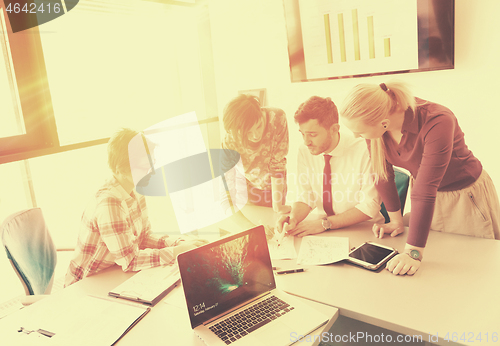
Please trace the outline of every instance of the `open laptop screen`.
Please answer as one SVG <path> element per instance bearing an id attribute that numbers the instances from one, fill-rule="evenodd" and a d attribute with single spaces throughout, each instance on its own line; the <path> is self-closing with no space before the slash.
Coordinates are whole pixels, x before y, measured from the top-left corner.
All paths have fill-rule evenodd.
<path id="1" fill-rule="evenodd" d="M 178 260 L 179 267 L 192 327 L 194 328 L 208 320 L 252 298 L 275 288 L 276 287 L 264 229 L 263 225 L 222 239 L 179 255 Z"/>

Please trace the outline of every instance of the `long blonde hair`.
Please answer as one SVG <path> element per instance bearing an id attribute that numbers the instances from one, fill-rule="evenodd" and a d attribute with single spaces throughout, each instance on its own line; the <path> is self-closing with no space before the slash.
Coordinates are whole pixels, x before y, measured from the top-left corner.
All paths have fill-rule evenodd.
<path id="1" fill-rule="evenodd" d="M 405 111 L 409 108 L 415 111 L 416 104 L 415 99 L 405 83 L 397 81 L 392 81 L 387 83 L 375 84 L 360 84 L 353 88 L 345 99 L 340 110 L 341 117 L 347 119 L 355 121 L 360 121 L 371 127 L 386 118 L 391 114 L 398 111 Z M 388 180 L 388 175 L 386 166 L 384 138 L 382 137 L 371 140 L 371 158 L 372 172 L 376 174 L 377 179 Z"/>

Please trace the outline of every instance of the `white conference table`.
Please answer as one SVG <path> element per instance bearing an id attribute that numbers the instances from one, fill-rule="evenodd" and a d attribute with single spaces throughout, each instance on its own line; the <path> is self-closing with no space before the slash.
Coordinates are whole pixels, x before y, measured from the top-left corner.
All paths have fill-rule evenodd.
<path id="1" fill-rule="evenodd" d="M 130 330 L 115 344 L 119 346 L 136 345 L 165 345 L 202 346 L 206 344 L 192 331 L 189 319 L 182 286 L 179 285 L 160 301 Z M 33 312 L 37 315 L 46 313 L 46 309 L 55 306 L 59 306 L 58 302 L 77 302 L 86 296 L 100 297 L 130 304 L 141 304 L 115 298 L 108 297 L 108 292 L 132 276 L 134 272 L 126 273 L 118 266 L 112 266 L 92 276 L 86 278 L 64 289 L 59 291 L 37 303 L 15 312 L 0 320 L 0 331 L 7 333 L 0 338 L 1 345 L 15 345 L 24 340 L 23 345 L 51 345 L 50 339 L 44 337 L 40 339 L 19 339 L 17 329 L 21 326 L 25 326 L 25 321 Z M 305 299 L 298 298 L 330 318 L 329 322 L 310 333 L 309 340 L 300 342 L 301 345 L 313 345 L 313 341 L 318 340 L 320 336 L 337 319 L 339 312 L 337 308 Z M 96 314 L 95 319 L 105 318 L 101 323 L 107 323 L 107 317 Z M 57 308 L 57 311 L 73 310 L 65 305 L 63 309 Z M 299 334 L 290 336 L 290 342 L 295 341 Z M 77 330 L 83 333 L 92 333 L 92 330 Z M 37 329 L 30 325 L 28 330 Z M 83 340 L 75 338 L 75 343 Z M 37 311 L 37 307 L 43 309 Z M 71 320 L 72 315 L 67 318 Z"/>
<path id="2" fill-rule="evenodd" d="M 181 286 L 179 285 L 164 298 L 153 307 L 150 312 L 125 335 L 120 339 L 116 345 L 120 346 L 145 344 L 148 345 L 186 345 L 201 346 L 206 344 L 197 337 L 191 328 L 183 291 Z M 76 297 L 87 295 L 102 297 L 107 296 L 107 293 L 127 279 L 131 277 L 134 273 L 124 273 L 119 266 L 114 266 L 100 272 L 96 275 L 88 277 L 62 290 L 61 293 L 70 294 Z M 302 300 L 327 316 L 331 316 L 331 323 L 335 321 L 338 315 L 338 309 L 331 306 L 304 299 Z M 310 334 L 320 336 L 326 327 L 326 324 Z M 302 342 L 299 344 L 311 345 L 312 343 Z"/>
<path id="3" fill-rule="evenodd" d="M 136 345 L 166 345 L 201 346 L 206 344 L 196 336 L 191 327 L 181 284 L 170 292 L 159 302 L 130 330 L 117 342 L 117 346 Z M 42 301 L 15 312 L 0 320 L 0 330 L 10 332 L 19 326 L 23 326 L 23 321 L 36 310 L 37 304 L 46 303 L 42 307 L 58 305 L 57 302 L 77 301 L 83 297 L 89 296 L 121 300 L 121 299 L 108 297 L 108 292 L 135 274 L 134 272 L 124 273 L 120 267 L 115 265 L 100 272 L 96 275 L 90 276 L 68 287 L 53 294 Z M 324 304 L 305 299 L 298 298 L 330 318 L 329 324 L 321 326 L 310 334 L 311 340 L 315 340 L 314 335 L 319 336 L 323 331 L 328 330 L 330 325 L 336 320 L 339 314 L 339 310 L 331 305 Z M 50 341 L 42 338 L 43 345 L 50 345 Z M 301 342 L 299 344 L 312 345 L 312 342 Z M 2 346 L 4 341 L 8 343 L 10 339 L 5 340 L 0 337 Z M 291 342 L 295 336 L 290 336 Z M 96 320 L 101 317 L 96 315 Z M 133 304 L 139 304 L 124 301 Z"/>
<path id="4" fill-rule="evenodd" d="M 386 270 L 377 273 L 344 263 L 339 263 L 322 266 L 304 266 L 305 272 L 277 277 L 277 286 L 287 292 L 339 308 L 342 315 L 377 326 L 408 335 L 423 335 L 423 340 L 442 345 L 454 344 L 444 338 L 463 344 L 475 345 L 500 344 L 500 241 L 430 231 L 421 267 L 414 276 L 396 276 Z M 322 235 L 348 237 L 351 248 L 361 244 L 366 241 L 373 241 L 396 248 L 400 251 L 404 250 L 407 232 L 393 238 L 387 235 L 382 239 L 376 239 L 371 231 L 372 223 L 367 222 L 347 228 L 320 233 Z M 248 219 L 273 225 L 278 216 L 263 207 L 251 207 L 243 210 Z M 295 260 L 279 260 L 272 263 L 284 269 L 297 267 Z M 301 238 L 295 238 L 295 245 L 298 252 Z"/>
<path id="5" fill-rule="evenodd" d="M 450 345 L 455 343 L 444 340 L 445 335 L 461 344 L 478 345 L 500 345 L 500 298 L 498 292 L 500 285 L 500 241 L 482 239 L 431 231 L 420 270 L 413 276 L 396 276 L 385 270 L 377 273 L 344 263 L 321 266 L 307 266 L 304 273 L 276 276 L 277 287 L 294 295 L 310 299 L 305 301 L 335 320 L 338 313 L 380 327 L 408 335 L 423 335 L 423 340 L 442 345 Z M 118 342 L 118 346 L 144 344 L 167 345 L 205 345 L 191 330 L 182 290 L 178 286 L 160 302 L 133 328 Z M 54 294 L 52 298 L 70 295 L 76 298 L 89 295 L 102 297 L 133 274 L 122 272 L 121 268 L 114 266 Z M 320 235 L 349 237 L 351 248 L 371 239 L 402 251 L 406 238 L 406 234 L 393 238 L 375 239 L 371 231 L 371 224 L 367 222 L 341 230 L 324 232 Z M 269 208 L 247 207 L 242 211 L 251 221 L 273 225 L 277 217 Z M 281 269 L 297 267 L 295 260 L 281 260 L 272 262 Z M 0 320 L 0 325 L 15 317 L 14 313 Z M 300 238 L 296 238 L 296 248 L 300 247 Z M 321 333 L 324 329 L 318 329 L 315 334 Z M 428 338 L 438 334 L 439 338 Z"/>

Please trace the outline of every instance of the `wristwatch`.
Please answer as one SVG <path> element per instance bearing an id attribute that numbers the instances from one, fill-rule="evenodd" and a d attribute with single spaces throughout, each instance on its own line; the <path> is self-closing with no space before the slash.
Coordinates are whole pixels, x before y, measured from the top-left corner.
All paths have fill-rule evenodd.
<path id="1" fill-rule="evenodd" d="M 410 249 L 406 251 L 406 255 L 407 253 L 411 258 L 416 260 L 421 261 L 422 257 L 422 256 L 419 250 L 415 249 Z"/>
<path id="2" fill-rule="evenodd" d="M 327 217 L 326 217 L 322 219 L 322 225 L 325 231 L 331 229 L 331 223 L 328 219 Z"/>

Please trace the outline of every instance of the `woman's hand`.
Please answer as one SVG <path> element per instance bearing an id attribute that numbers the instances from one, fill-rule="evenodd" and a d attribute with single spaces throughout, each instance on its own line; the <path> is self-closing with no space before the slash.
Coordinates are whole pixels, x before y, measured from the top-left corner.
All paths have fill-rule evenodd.
<path id="1" fill-rule="evenodd" d="M 184 240 L 182 239 L 177 246 L 174 246 L 173 250 L 173 254 L 175 258 L 181 253 L 188 251 L 195 248 L 210 243 L 206 240 L 202 239 L 188 240 Z"/>
<path id="2" fill-rule="evenodd" d="M 390 233 L 391 236 L 394 237 L 404 232 L 404 227 L 403 222 L 398 220 L 399 221 L 392 221 L 388 223 L 384 224 L 380 224 L 376 223 L 373 225 L 372 230 L 374 234 L 377 238 L 383 238 L 384 233 Z"/>
<path id="3" fill-rule="evenodd" d="M 402 253 L 397 255 L 393 258 L 387 263 L 386 268 L 388 270 L 395 275 L 413 275 L 419 269 L 421 262 L 412 258 L 406 253 Z"/>

